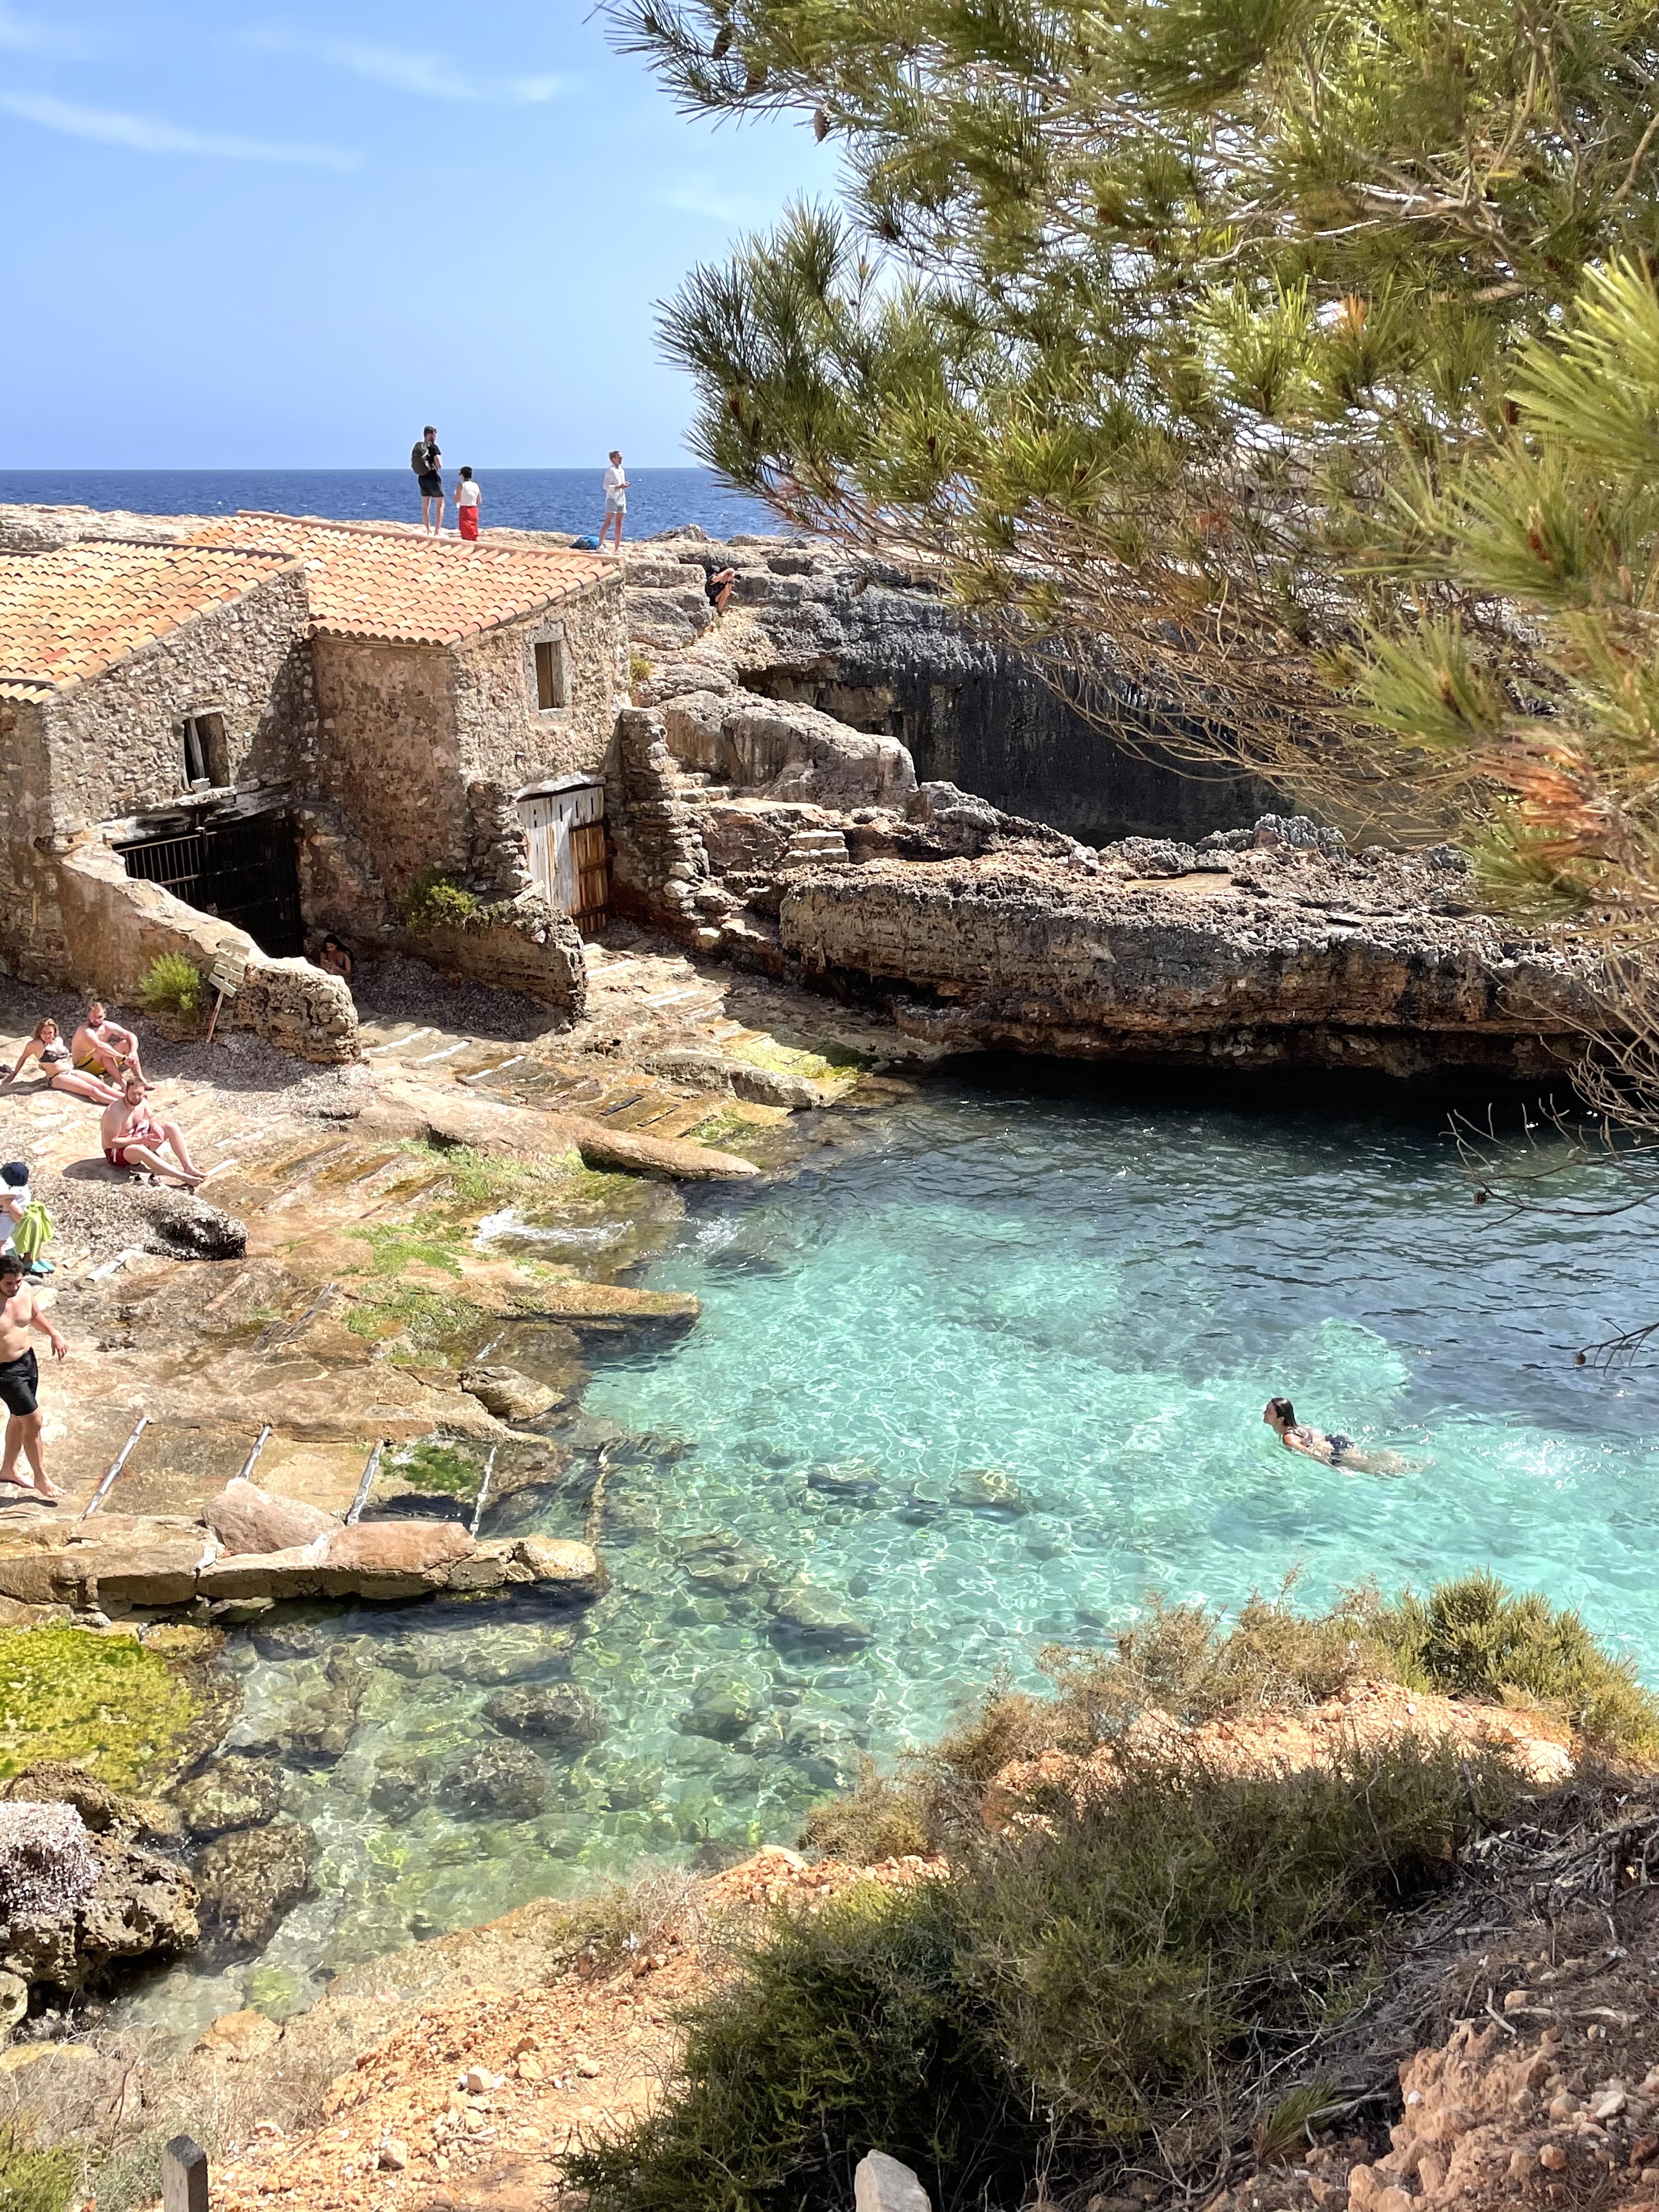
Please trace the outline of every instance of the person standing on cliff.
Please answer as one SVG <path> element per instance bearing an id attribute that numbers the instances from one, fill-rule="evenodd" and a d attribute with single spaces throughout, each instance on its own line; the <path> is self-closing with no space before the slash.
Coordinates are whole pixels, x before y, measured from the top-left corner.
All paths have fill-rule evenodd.
<path id="1" fill-rule="evenodd" d="M 8 1413 L 3 1456 L 0 1460 L 0 1486 L 52 1504 L 58 1494 L 45 1472 L 40 1444 L 44 1423 L 36 1396 L 39 1376 L 38 1358 L 27 1338 L 32 1328 L 45 1334 L 58 1360 L 68 1357 L 68 1344 L 40 1306 L 26 1278 L 25 1263 L 15 1252 L 0 1253 L 0 1403 Z M 33 1480 L 18 1475 L 16 1463 L 20 1449 L 26 1455 Z"/>
<path id="2" fill-rule="evenodd" d="M 604 477 L 605 512 L 599 535 L 599 549 L 605 550 L 606 535 L 614 524 L 615 550 L 620 555 L 626 509 L 628 484 L 621 453 L 614 448 L 609 454 L 609 465 Z"/>
<path id="3" fill-rule="evenodd" d="M 411 449 L 410 467 L 416 475 L 422 503 L 422 525 L 432 535 L 441 534 L 445 501 L 441 454 L 434 426 L 427 425 Z"/>
<path id="4" fill-rule="evenodd" d="M 454 495 L 459 534 L 463 540 L 475 542 L 478 536 L 482 491 L 470 466 L 462 466 Z"/>

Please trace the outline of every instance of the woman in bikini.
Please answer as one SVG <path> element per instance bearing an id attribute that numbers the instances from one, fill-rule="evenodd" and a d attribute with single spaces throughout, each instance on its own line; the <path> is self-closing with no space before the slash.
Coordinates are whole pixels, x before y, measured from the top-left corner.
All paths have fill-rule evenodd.
<path id="1" fill-rule="evenodd" d="M 30 1060 L 37 1060 L 48 1079 L 50 1088 L 108 1107 L 121 1095 L 115 1087 L 95 1074 L 71 1066 L 70 1048 L 62 1042 L 58 1024 L 49 1017 L 39 1022 L 31 1037 L 25 1042 L 15 1063 L 0 1080 L 0 1089 L 7 1088 L 21 1076 Z"/>

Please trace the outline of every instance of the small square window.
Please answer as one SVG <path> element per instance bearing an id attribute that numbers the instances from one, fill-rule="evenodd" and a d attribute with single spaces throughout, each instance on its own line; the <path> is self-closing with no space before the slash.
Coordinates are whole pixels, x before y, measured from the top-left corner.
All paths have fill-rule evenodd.
<path id="1" fill-rule="evenodd" d="M 537 641 L 534 647 L 538 710 L 544 713 L 564 708 L 568 703 L 568 678 L 565 648 L 562 641 Z"/>
<path id="2" fill-rule="evenodd" d="M 187 787 L 204 783 L 217 787 L 228 783 L 228 765 L 223 719 L 218 713 L 206 713 L 185 718 L 182 732 L 184 781 Z"/>

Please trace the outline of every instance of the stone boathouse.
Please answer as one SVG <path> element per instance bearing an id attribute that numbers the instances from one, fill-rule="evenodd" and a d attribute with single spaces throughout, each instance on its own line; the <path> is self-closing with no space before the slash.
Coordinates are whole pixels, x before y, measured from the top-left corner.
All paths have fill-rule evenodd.
<path id="1" fill-rule="evenodd" d="M 410 897 L 441 878 L 471 895 L 471 926 L 421 935 L 426 956 L 568 1005 L 580 1000 L 582 970 L 575 915 L 604 905 L 603 766 L 626 687 L 628 650 L 620 578 L 611 561 L 562 549 L 436 540 L 411 529 L 242 513 L 168 537 L 83 535 L 0 548 L 0 765 L 6 797 L 0 848 L 0 965 L 30 980 L 129 996 L 159 952 L 181 951 L 204 967 L 227 950 L 248 959 L 247 981 L 229 1017 L 314 1058 L 349 1058 L 356 1046 L 349 994 L 303 958 L 327 930 L 385 951 L 404 941 Z"/>

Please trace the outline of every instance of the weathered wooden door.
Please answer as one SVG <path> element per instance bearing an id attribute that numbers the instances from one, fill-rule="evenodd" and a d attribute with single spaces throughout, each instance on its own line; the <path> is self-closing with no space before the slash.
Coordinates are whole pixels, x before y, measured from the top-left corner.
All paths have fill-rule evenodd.
<path id="1" fill-rule="evenodd" d="M 571 915 L 581 927 L 598 927 L 609 908 L 607 845 L 604 820 L 604 787 L 597 782 L 585 782 L 562 789 L 527 794 L 519 800 L 520 821 L 526 833 L 532 875 L 557 910 Z"/>
<path id="2" fill-rule="evenodd" d="M 586 931 L 602 926 L 609 909 L 609 875 L 607 839 L 605 822 L 601 820 L 574 825 L 570 838 L 570 852 L 575 879 L 575 902 L 570 910 L 579 927 Z"/>

